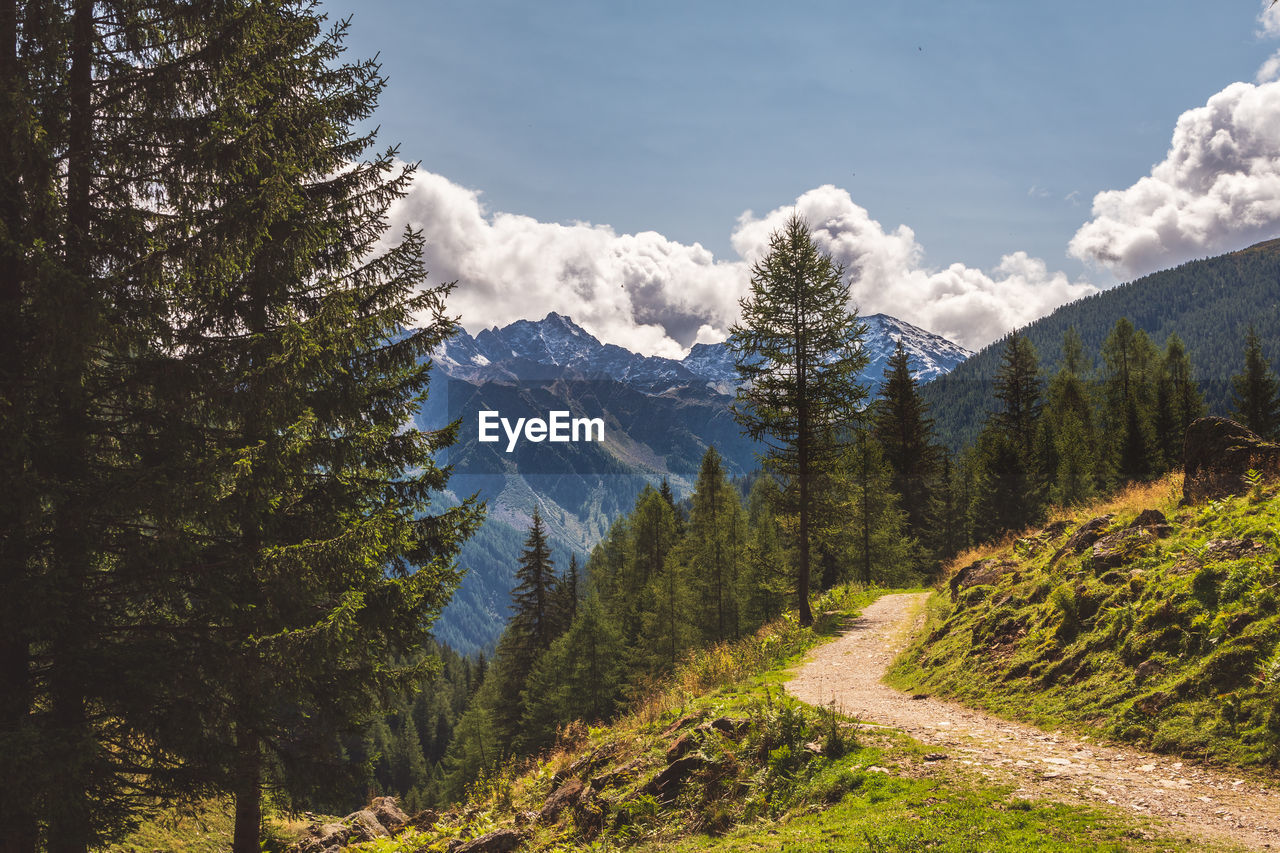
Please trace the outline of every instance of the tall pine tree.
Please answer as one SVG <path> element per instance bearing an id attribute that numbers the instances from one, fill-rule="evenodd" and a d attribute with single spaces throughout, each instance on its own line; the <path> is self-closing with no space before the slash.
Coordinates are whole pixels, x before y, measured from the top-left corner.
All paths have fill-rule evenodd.
<path id="1" fill-rule="evenodd" d="M 849 306 L 849 286 L 843 268 L 817 247 L 806 224 L 796 215 L 770 237 L 769 252 L 753 265 L 750 294 L 743 299 L 741 320 L 732 327 L 729 343 L 742 382 L 733 410 L 749 436 L 765 444 L 762 460 L 766 469 L 786 481 L 785 494 L 797 517 L 795 532 L 797 558 L 796 591 L 801 625 L 813 623 L 810 605 L 811 545 L 816 496 L 813 487 L 817 469 L 837 458 L 847 435 L 841 428 L 854 418 L 867 390 L 856 379 L 868 361 L 861 344 L 865 329 Z"/>

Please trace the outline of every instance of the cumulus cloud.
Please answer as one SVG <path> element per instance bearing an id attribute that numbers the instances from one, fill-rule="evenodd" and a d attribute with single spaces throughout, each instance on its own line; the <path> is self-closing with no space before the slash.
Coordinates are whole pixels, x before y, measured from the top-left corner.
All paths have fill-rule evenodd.
<path id="1" fill-rule="evenodd" d="M 526 216 L 486 211 L 479 194 L 438 175 L 420 170 L 407 197 L 392 207 L 390 235 L 407 223 L 423 229 L 427 241 L 426 260 L 434 281 L 459 280 L 449 305 L 470 331 L 523 318 L 540 318 L 550 311 L 566 314 L 600 339 L 646 353 L 678 358 L 689 345 L 727 327 L 735 317 L 746 279 L 740 264 L 717 262 L 701 244 L 683 245 L 654 232 L 620 235 L 605 225 L 545 223 Z"/>
<path id="2" fill-rule="evenodd" d="M 1093 200 L 1092 219 L 1083 225 L 1070 242 L 1069 250 L 1075 257 L 1101 264 L 1122 276 L 1139 275 L 1196 257 L 1224 252 L 1280 233 L 1280 83 L 1251 84 L 1239 82 L 1212 96 L 1204 106 L 1189 110 L 1178 119 L 1166 158 L 1128 189 L 1100 192 Z"/>
<path id="3" fill-rule="evenodd" d="M 742 216 L 732 238 L 735 250 L 749 261 L 766 252 L 769 235 L 782 226 L 794 210 L 809 222 L 816 243 L 852 274 L 851 297 L 863 314 L 886 313 L 939 334 L 974 350 L 1013 329 L 1032 321 L 1064 303 L 1098 291 L 1086 281 L 1071 282 L 1064 272 L 1050 272 L 1045 262 L 1019 251 L 1005 256 L 996 268 L 988 272 L 956 263 L 941 269 L 930 269 L 923 263 L 924 251 L 911 228 L 902 224 L 888 232 L 851 198 L 847 191 L 828 185 L 803 193 L 793 206 L 781 207 L 758 219 L 748 212 Z"/>
<path id="4" fill-rule="evenodd" d="M 407 224 L 423 229 L 427 239 L 426 260 L 434 281 L 459 280 L 449 305 L 470 331 L 557 311 L 571 317 L 602 340 L 648 354 L 679 357 L 693 344 L 723 340 L 749 287 L 750 265 L 767 250 L 769 238 L 795 210 L 808 220 L 820 247 L 844 265 L 853 279 L 852 300 L 863 314 L 885 312 L 975 349 L 1071 300 L 1092 293 L 1096 288 L 1047 269 L 1045 263 L 1020 252 L 1009 255 L 990 273 L 957 264 L 933 270 L 924 266 L 924 251 L 907 225 L 887 230 L 843 190 L 829 185 L 806 192 L 791 205 L 780 207 L 761 217 L 744 212 L 730 235 L 737 258 L 718 260 L 700 244 L 684 245 L 653 232 L 620 235 L 606 225 L 545 223 L 526 216 L 487 211 L 479 194 L 430 172 L 419 172 L 407 197 L 391 209 L 392 235 Z"/>

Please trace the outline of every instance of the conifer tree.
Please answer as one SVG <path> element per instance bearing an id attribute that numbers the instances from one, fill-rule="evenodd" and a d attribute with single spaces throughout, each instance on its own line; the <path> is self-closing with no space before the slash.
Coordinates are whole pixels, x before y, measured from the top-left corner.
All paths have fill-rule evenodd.
<path id="1" fill-rule="evenodd" d="M 1106 404 L 1107 429 L 1113 439 L 1112 454 L 1115 460 L 1116 471 L 1123 480 L 1145 479 L 1158 467 L 1156 456 L 1157 450 L 1154 426 L 1157 353 L 1145 332 L 1136 329 L 1127 318 L 1120 318 L 1104 343 L 1102 353 L 1105 369 L 1103 388 Z"/>
<path id="2" fill-rule="evenodd" d="M 974 537 L 981 542 L 1007 531 L 1020 529 L 1035 520 L 1041 511 L 1042 495 L 1040 464 L 1036 454 L 1042 406 L 1036 354 L 1031 343 L 1015 331 L 1006 338 L 1001 367 L 994 382 L 994 395 L 998 404 L 979 437 L 976 449 L 978 471 L 973 508 Z"/>
<path id="3" fill-rule="evenodd" d="M 1262 350 L 1261 342 L 1254 327 L 1250 326 L 1246 335 L 1243 372 L 1232 376 L 1233 404 L 1237 420 L 1263 438 L 1275 439 L 1280 429 L 1280 383 Z"/>
<path id="4" fill-rule="evenodd" d="M 744 565 L 739 596 L 744 629 L 749 630 L 770 621 L 782 612 L 788 588 L 785 570 L 788 560 L 778 534 L 776 509 L 781 498 L 779 486 L 773 476 L 765 475 L 756 479 L 748 496 L 747 507 L 747 533 L 743 557 Z"/>
<path id="5" fill-rule="evenodd" d="M 1092 401 L 1081 371 L 1086 363 L 1078 334 L 1072 326 L 1064 335 L 1063 347 L 1064 357 L 1058 372 L 1050 382 L 1047 394 L 1048 400 L 1043 419 L 1044 438 L 1041 463 L 1044 478 L 1049 486 L 1048 498 L 1052 503 L 1069 506 L 1081 504 L 1093 496 L 1102 479 L 1100 441 L 1095 431 L 1095 420 Z"/>
<path id="6" fill-rule="evenodd" d="M 797 515 L 795 534 L 797 557 L 796 591 L 801 625 L 813 623 L 809 601 L 815 472 L 836 457 L 847 436 L 840 430 L 854 418 L 867 390 L 856 382 L 867 361 L 861 342 L 866 330 L 849 306 L 849 284 L 841 267 L 815 245 L 807 225 L 796 215 L 770 237 L 769 252 L 752 266 L 751 293 L 741 301 L 742 319 L 732 327 L 729 343 L 743 385 L 739 389 L 733 411 L 751 437 L 766 444 L 762 460 L 766 469 L 787 482 L 786 494 Z"/>
<path id="7" fill-rule="evenodd" d="M 1159 382 L 1157 392 L 1155 429 L 1162 454 L 1165 470 L 1178 468 L 1182 462 L 1186 429 L 1191 422 L 1205 414 L 1206 408 L 1202 394 L 1193 377 L 1191 363 L 1181 338 L 1175 333 L 1169 333 L 1159 367 Z"/>
<path id="8" fill-rule="evenodd" d="M 692 498 L 692 506 L 685 533 L 672 556 L 671 563 L 689 591 L 691 611 L 689 621 L 704 641 L 718 641 L 738 636 L 740 625 L 737 596 L 741 558 L 743 521 L 741 505 L 736 491 L 727 481 L 719 453 L 711 446 L 704 455 Z"/>
<path id="9" fill-rule="evenodd" d="M 531 675 L 523 699 L 524 713 L 519 744 L 523 752 L 531 752 L 550 746 L 558 726 L 575 719 L 596 722 L 610 719 L 617 709 L 624 678 L 622 639 L 596 596 L 588 595 L 569 630 L 554 642 L 547 654 L 540 658 Z"/>
<path id="10" fill-rule="evenodd" d="M 911 373 L 908 355 L 900 339 L 888 363 L 875 410 L 874 435 L 892 472 L 892 486 L 901 499 L 901 505 L 906 514 L 906 534 L 921 540 L 929 530 L 929 509 L 936 477 L 939 452 L 932 435 L 933 423 L 920 396 L 915 378 Z"/>

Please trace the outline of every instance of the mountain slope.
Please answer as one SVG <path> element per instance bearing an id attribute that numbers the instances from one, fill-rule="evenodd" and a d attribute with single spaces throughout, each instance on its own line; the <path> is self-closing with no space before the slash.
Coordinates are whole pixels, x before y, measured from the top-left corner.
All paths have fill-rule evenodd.
<path id="1" fill-rule="evenodd" d="M 1067 305 L 1020 330 L 1035 347 L 1047 376 L 1057 369 L 1064 332 L 1073 325 L 1080 334 L 1087 354 L 1096 353 L 1118 319 L 1126 316 L 1161 348 L 1170 332 L 1176 332 L 1183 340 L 1211 412 L 1223 415 L 1230 407 L 1229 377 L 1241 369 L 1244 332 L 1251 323 L 1256 327 L 1267 355 L 1273 362 L 1280 356 L 1280 240 L 1272 240 L 1244 250 L 1155 273 Z M 973 441 L 991 406 L 991 381 L 998 370 L 1003 343 L 998 341 L 964 361 L 950 372 L 925 386 L 922 393 L 930 405 L 941 438 L 954 449 Z"/>
<path id="2" fill-rule="evenodd" d="M 950 591 L 939 592 L 927 633 L 898 663 L 889 683 L 918 692 L 935 693 L 1052 729 L 1065 725 L 1166 753 L 1228 763 L 1275 768 L 1280 764 L 1280 601 L 1277 595 L 1280 515 L 1277 485 L 1263 485 L 1251 494 L 1183 507 L 1179 477 L 1135 487 L 1116 499 L 1057 518 L 1042 531 L 959 558 Z"/>

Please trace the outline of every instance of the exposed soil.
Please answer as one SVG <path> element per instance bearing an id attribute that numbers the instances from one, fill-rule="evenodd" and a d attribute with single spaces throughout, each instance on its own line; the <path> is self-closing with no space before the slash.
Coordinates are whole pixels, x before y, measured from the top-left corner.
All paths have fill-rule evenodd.
<path id="1" fill-rule="evenodd" d="M 922 621 L 927 593 L 886 595 L 867 607 L 839 638 L 814 650 L 786 685 L 792 695 L 813 705 L 831 705 L 860 720 L 899 730 L 947 755 L 941 762 L 959 764 L 996 782 L 1015 785 L 1014 796 L 1113 805 L 1150 818 L 1171 832 L 1262 849 L 1280 849 L 1280 780 L 1203 766 L 1194 762 L 1096 742 L 1088 736 L 1045 731 L 931 697 L 907 694 L 885 685 L 880 679 Z"/>

